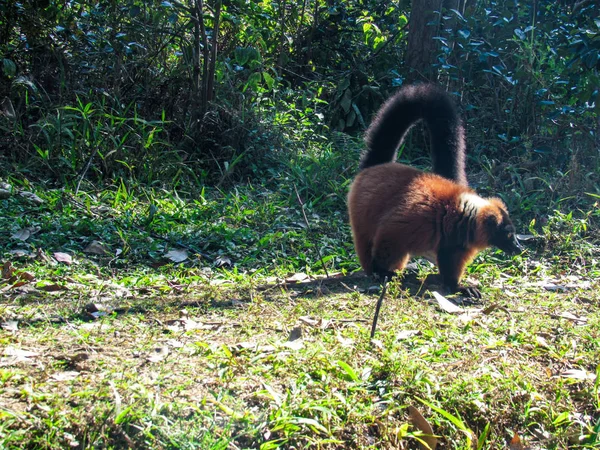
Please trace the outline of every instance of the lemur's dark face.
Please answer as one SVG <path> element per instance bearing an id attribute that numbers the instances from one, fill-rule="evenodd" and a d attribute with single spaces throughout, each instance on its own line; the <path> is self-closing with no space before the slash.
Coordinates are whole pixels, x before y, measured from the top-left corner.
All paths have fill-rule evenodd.
<path id="1" fill-rule="evenodd" d="M 515 255 L 522 252 L 523 248 L 518 241 L 515 228 L 506 211 L 501 208 L 502 218 L 499 224 L 496 219 L 491 219 L 488 223 L 489 228 L 488 230 L 490 237 L 490 244 L 500 249 L 509 255 Z"/>

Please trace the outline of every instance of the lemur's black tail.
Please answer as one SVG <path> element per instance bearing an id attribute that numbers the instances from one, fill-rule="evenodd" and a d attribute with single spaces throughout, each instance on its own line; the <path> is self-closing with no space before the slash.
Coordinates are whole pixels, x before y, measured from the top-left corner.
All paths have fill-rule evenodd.
<path id="1" fill-rule="evenodd" d="M 365 137 L 367 148 L 360 161 L 360 170 L 376 165 L 394 161 L 397 151 L 408 131 L 417 121 L 422 120 L 426 123 L 430 133 L 433 172 L 463 185 L 467 184 L 465 165 L 465 157 L 466 147 L 463 127 L 454 103 L 447 92 L 434 85 L 428 84 L 420 84 L 403 87 L 381 107 L 367 131 Z"/>

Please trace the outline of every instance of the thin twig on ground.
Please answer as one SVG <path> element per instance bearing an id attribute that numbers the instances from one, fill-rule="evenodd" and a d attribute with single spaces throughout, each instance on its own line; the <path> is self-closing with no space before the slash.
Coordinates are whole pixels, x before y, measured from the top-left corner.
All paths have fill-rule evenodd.
<path id="1" fill-rule="evenodd" d="M 370 337 L 373 338 L 376 330 L 376 327 L 380 310 L 384 297 L 386 293 L 388 278 L 389 277 L 385 276 L 382 285 L 382 291 L 378 300 L 377 303 L 375 312 L 372 325 Z"/>

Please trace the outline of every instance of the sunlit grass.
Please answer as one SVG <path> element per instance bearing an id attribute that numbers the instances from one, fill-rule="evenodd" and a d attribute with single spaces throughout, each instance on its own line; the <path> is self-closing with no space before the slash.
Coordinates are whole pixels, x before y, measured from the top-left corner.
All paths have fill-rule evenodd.
<path id="1" fill-rule="evenodd" d="M 410 275 L 390 283 L 373 343 L 368 338 L 377 291 L 375 282 L 358 273 L 345 211 L 344 198 L 351 173 L 328 152 L 296 161 L 300 168 L 280 165 L 278 182 L 240 184 L 231 189 L 192 186 L 186 191 L 150 188 L 123 179 L 99 190 L 46 189 L 39 184 L 11 181 L 16 191 L 33 190 L 44 202 L 37 205 L 15 193 L 1 203 L 2 260 L 8 277 L 1 281 L 0 321 L 4 323 L 0 338 L 0 446 L 8 448 L 290 448 L 413 448 L 428 437 L 414 424 L 409 407 L 420 410 L 444 448 L 503 448 L 515 434 L 532 448 L 598 448 L 599 383 L 597 377 L 600 346 L 599 325 L 597 208 L 588 196 L 569 201 L 574 212 L 549 212 L 543 224 L 533 210 L 513 211 L 522 234 L 530 234 L 525 254 L 511 258 L 493 250 L 483 252 L 468 268 L 467 283 L 477 283 L 484 294 L 483 302 L 464 309 L 464 314 L 447 314 L 437 307 L 423 279 L 436 268 L 421 262 Z M 168 258 L 169 250 L 185 251 L 187 258 L 178 263 Z M 55 251 L 71 254 L 72 264 L 56 261 Z M 107 253 L 88 252 L 92 241 L 100 241 Z M 346 277 L 324 281 L 323 262 L 328 272 Z M 305 284 L 300 273 L 323 278 Z M 295 190 L 301 197 L 309 223 L 307 227 Z M 15 236 L 27 228 L 31 235 L 24 241 Z M 289 340 L 300 329 L 301 339 Z"/>

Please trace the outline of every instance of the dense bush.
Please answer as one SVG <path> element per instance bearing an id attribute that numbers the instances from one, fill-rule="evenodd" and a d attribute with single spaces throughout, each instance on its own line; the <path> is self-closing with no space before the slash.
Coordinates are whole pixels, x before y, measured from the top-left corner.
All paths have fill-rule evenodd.
<path id="1" fill-rule="evenodd" d="M 300 151 L 312 142 L 332 141 L 329 130 L 359 135 L 380 103 L 410 75 L 410 61 L 405 60 L 406 41 L 411 38 L 409 2 L 375 1 L 305 0 L 301 2 L 222 0 L 95 2 L 84 1 L 28 0 L 0 4 L 0 96 L 2 103 L 0 150 L 4 169 L 15 163 L 35 171 L 43 169 L 62 181 L 134 176 L 143 181 L 193 179 L 217 182 L 251 175 L 268 163 L 268 156 L 283 149 Z M 531 2 L 469 0 L 449 2 L 428 26 L 434 27 L 439 54 L 432 64 L 436 80 L 461 95 L 473 155 L 478 158 L 506 160 L 511 155 L 568 168 L 574 159 L 596 164 L 597 122 L 600 55 L 600 7 L 593 1 L 557 2 L 542 0 Z"/>

